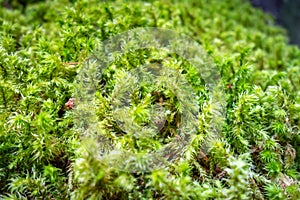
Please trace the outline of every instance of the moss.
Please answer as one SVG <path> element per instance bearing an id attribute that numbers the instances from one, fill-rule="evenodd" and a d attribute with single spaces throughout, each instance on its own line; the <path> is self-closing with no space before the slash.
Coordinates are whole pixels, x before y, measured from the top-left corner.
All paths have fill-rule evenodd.
<path id="1" fill-rule="evenodd" d="M 299 167 L 300 81 L 300 52 L 297 47 L 289 45 L 285 30 L 276 26 L 272 18 L 253 8 L 248 3 L 241 0 L 221 1 L 217 0 L 173 1 L 121 1 L 103 2 L 86 0 L 71 2 L 63 0 L 30 3 L 22 10 L 0 7 L 0 152 L 0 194 L 3 199 L 196 199 L 260 199 L 266 198 L 299 199 Z M 220 134 L 221 138 L 210 137 L 208 126 L 211 117 L 209 99 L 209 94 L 200 78 L 194 70 L 184 59 L 153 50 L 137 52 L 124 56 L 108 68 L 103 74 L 103 81 L 98 87 L 106 86 L 97 92 L 97 114 L 102 133 L 111 142 L 133 152 L 142 152 L 159 149 L 161 145 L 176 137 L 171 130 L 176 129 L 182 106 L 170 90 L 145 84 L 141 90 L 133 96 L 132 106 L 136 108 L 131 114 L 137 124 L 149 123 L 147 109 L 150 105 L 163 99 L 171 113 L 167 117 L 168 123 L 157 137 L 136 139 L 132 135 L 124 133 L 116 122 L 111 116 L 110 101 L 115 86 L 122 85 L 121 77 L 137 65 L 149 62 L 153 59 L 162 60 L 167 57 L 170 62 L 162 63 L 181 70 L 199 97 L 199 130 L 188 146 L 186 155 L 179 161 L 163 169 L 145 173 L 140 172 L 125 172 L 90 154 L 94 148 L 97 153 L 98 143 L 89 142 L 91 152 L 82 148 L 83 140 L 74 123 L 73 111 L 64 106 L 75 94 L 74 81 L 82 65 L 99 43 L 120 33 L 138 27 L 157 27 L 170 29 L 188 36 L 199 43 L 209 55 L 221 74 L 221 81 L 225 94 L 226 104 L 225 123 Z M 203 140 L 210 140 L 207 148 L 203 150 Z M 14 1 L 13 8 L 20 6 Z M 144 100 L 139 102 L 138 94 Z M 149 93 L 153 96 L 147 100 Z"/>

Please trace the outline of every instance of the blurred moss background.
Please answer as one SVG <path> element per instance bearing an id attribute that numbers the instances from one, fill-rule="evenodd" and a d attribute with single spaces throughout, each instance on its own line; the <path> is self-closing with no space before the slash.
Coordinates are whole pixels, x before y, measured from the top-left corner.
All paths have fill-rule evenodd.
<path id="1" fill-rule="evenodd" d="M 300 47 L 300 0 L 249 0 L 253 6 L 260 8 L 264 11 L 269 13 L 274 16 L 278 24 L 282 25 L 283 27 L 287 29 L 291 44 L 296 44 Z M 27 4 L 43 1 L 44 0 L 0 0 L 3 6 L 9 8 L 13 8 L 24 9 Z"/>
<path id="2" fill-rule="evenodd" d="M 296 45 L 300 46 L 300 1 L 298 0 L 250 0 L 253 6 L 258 7 L 274 16 L 278 24 L 282 25 L 282 26 L 288 30 L 288 34 L 290 38 L 290 42 L 293 44 L 298 44 Z"/>

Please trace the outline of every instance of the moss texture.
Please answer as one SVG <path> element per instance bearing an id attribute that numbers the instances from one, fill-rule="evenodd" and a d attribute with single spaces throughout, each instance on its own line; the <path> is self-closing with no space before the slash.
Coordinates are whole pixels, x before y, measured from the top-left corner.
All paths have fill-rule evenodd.
<path id="1" fill-rule="evenodd" d="M 54 0 L 27 4 L 26 8 L 14 1 L 8 6 L 0 8 L 0 199 L 252 199 L 300 199 L 299 174 L 300 138 L 299 134 L 300 116 L 300 52 L 297 47 L 289 45 L 285 30 L 275 26 L 272 18 L 253 8 L 247 2 L 240 0 L 221 1 L 217 0 L 165 1 L 107 1 L 103 2 L 88 0 L 70 2 Z M 84 152 L 81 147 L 82 138 L 74 126 L 72 110 L 66 108 L 65 103 L 74 96 L 74 80 L 82 64 L 100 42 L 119 33 L 138 27 L 154 27 L 167 28 L 189 36 L 199 43 L 210 56 L 221 74 L 223 87 L 226 94 L 226 108 L 225 123 L 221 133 L 223 139 L 211 138 L 207 152 L 201 150 L 202 140 L 198 138 L 209 136 L 210 132 L 205 129 L 210 117 L 209 105 L 201 107 L 201 116 L 197 140 L 189 145 L 192 154 L 164 169 L 146 173 L 132 173 L 121 171 Z M 131 69 L 137 57 L 146 52 L 138 52 L 116 63 L 117 69 L 106 72 L 106 90 L 98 95 L 99 109 L 97 114 L 107 136 L 115 142 L 133 151 L 141 151 L 148 145 L 134 140 L 129 136 L 124 135 L 110 117 L 109 102 L 106 98 L 111 95 L 109 88 L 118 82 L 117 71 Z M 198 77 L 191 75 L 189 81 L 203 94 L 198 103 L 205 101 L 205 88 L 197 83 Z M 192 69 L 183 64 L 178 65 L 192 74 Z M 171 108 L 176 106 L 171 97 L 167 97 Z M 163 142 L 169 135 L 162 135 L 158 141 Z M 143 113 L 133 113 L 138 117 L 143 121 Z"/>

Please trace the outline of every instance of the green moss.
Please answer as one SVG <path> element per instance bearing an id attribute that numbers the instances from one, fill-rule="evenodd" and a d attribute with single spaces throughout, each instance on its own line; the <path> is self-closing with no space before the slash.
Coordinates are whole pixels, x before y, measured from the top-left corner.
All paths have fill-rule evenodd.
<path id="1" fill-rule="evenodd" d="M 300 52 L 297 47 L 289 45 L 285 30 L 275 26 L 273 19 L 241 0 L 221 1 L 217 0 L 173 1 L 122 1 L 104 2 L 83 0 L 77 2 L 61 1 L 47 1 L 29 4 L 22 10 L 0 7 L 0 197 L 6 199 L 186 199 L 299 199 L 299 173 L 300 139 L 299 135 L 300 115 Z M 204 104 L 209 98 L 203 83 L 194 71 L 184 60 L 173 55 L 168 57 L 173 61 L 173 68 L 178 67 L 187 74 L 187 79 L 200 97 L 199 101 L 201 112 L 199 130 L 189 147 L 190 155 L 164 169 L 146 173 L 128 173 L 113 167 L 82 149 L 82 138 L 74 126 L 72 111 L 66 109 L 65 104 L 74 94 L 74 80 L 83 63 L 100 42 L 117 34 L 138 27 L 156 27 L 167 28 L 189 36 L 200 44 L 211 57 L 218 68 L 222 78 L 222 83 L 226 96 L 226 107 L 225 122 L 222 133 L 222 139 L 212 138 L 207 152 L 200 148 L 205 137 L 210 135 L 207 124 L 211 117 L 209 105 Z M 124 56 L 102 75 L 106 88 L 97 94 L 97 112 L 104 134 L 114 143 L 120 144 L 122 148 L 137 152 L 142 152 L 148 149 L 157 149 L 170 138 L 176 137 L 170 132 L 166 131 L 155 138 L 134 139 L 130 134 L 124 134 L 112 118 L 109 98 L 115 85 L 120 84 L 118 77 L 138 64 L 150 62 L 152 56 L 160 58 L 166 56 L 155 51 L 143 51 Z M 132 114 L 137 123 L 147 123 L 147 109 L 151 102 L 144 99 L 151 90 L 159 90 L 153 96 L 158 99 L 163 95 L 173 115 L 169 115 L 167 130 L 176 129 L 176 118 L 179 114 L 180 106 L 172 92 L 163 88 L 155 88 L 146 84 L 141 94 L 145 101 L 132 103 L 137 108 Z M 23 7 L 14 0 L 13 7 Z M 145 59 L 138 59 L 142 54 Z"/>

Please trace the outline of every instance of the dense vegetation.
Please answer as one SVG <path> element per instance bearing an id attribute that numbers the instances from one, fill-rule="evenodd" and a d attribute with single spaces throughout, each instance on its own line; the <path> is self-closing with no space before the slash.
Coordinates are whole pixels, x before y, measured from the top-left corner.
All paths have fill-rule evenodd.
<path id="1" fill-rule="evenodd" d="M 300 153 L 300 138 L 299 134 L 300 116 L 300 52 L 298 48 L 290 45 L 283 29 L 275 26 L 272 18 L 253 8 L 247 2 L 240 0 L 222 1 L 218 0 L 164 1 L 157 2 L 127 1 L 99 2 L 98 0 L 68 1 L 55 0 L 29 4 L 24 7 L 13 0 L 10 6 L 0 7 L 0 187 L 0 199 L 205 199 L 300 199 L 299 175 Z M 199 119 L 199 129 L 189 147 L 191 154 L 164 168 L 145 172 L 128 172 L 107 164 L 83 148 L 83 137 L 77 130 L 73 117 L 73 110 L 66 107 L 65 103 L 75 95 L 74 81 L 82 65 L 98 44 L 110 37 L 137 27 L 158 27 L 171 29 L 189 36 L 199 43 L 210 56 L 221 74 L 223 88 L 226 94 L 226 108 L 225 119 L 220 138 L 210 137 L 211 132 L 207 127 L 211 118 L 208 93 L 203 84 L 193 72 L 193 68 L 176 56 L 171 56 L 173 65 L 186 72 L 189 82 L 198 93 L 201 112 Z M 134 68 L 136 63 L 149 61 L 152 55 L 167 56 L 154 50 L 146 50 L 123 57 L 111 66 L 103 75 L 101 92 L 97 93 L 98 108 L 97 112 L 103 134 L 120 146 L 134 152 L 159 147 L 156 141 L 164 142 L 167 137 L 177 137 L 168 133 L 168 129 L 176 128 L 176 117 L 170 118 L 168 126 L 156 140 L 146 139 L 142 141 L 134 140 L 133 135 L 122 132 L 112 118 L 109 104 L 113 86 L 118 84 L 121 72 Z M 159 95 L 152 93 L 155 101 L 163 95 L 174 116 L 178 115 L 178 102 L 168 91 L 160 88 Z M 145 105 L 150 103 L 145 101 L 136 104 L 142 108 L 132 113 L 139 123 L 144 120 Z M 158 89 L 146 84 L 144 89 L 148 93 Z M 203 138 L 209 138 L 208 147 L 203 151 Z M 93 149 L 93 141 L 89 147 Z M 142 93 L 144 99 L 148 96 Z"/>

